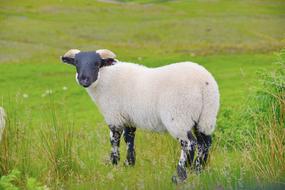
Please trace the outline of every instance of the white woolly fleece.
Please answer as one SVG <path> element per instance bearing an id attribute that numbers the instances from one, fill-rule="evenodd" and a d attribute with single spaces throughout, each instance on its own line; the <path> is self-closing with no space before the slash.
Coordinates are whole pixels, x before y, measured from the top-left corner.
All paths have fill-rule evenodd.
<path id="1" fill-rule="evenodd" d="M 6 117 L 4 109 L 1 107 L 0 108 L 0 141 L 1 143 L 2 136 L 3 130 L 4 132 L 5 124 L 5 117 Z"/>
<path id="2" fill-rule="evenodd" d="M 89 87 L 87 91 L 99 108 L 104 117 L 107 124 L 119 127 L 127 123 L 134 124 L 136 127 L 146 129 L 158 131 L 163 131 L 167 130 L 174 138 L 178 138 L 183 140 L 187 140 L 187 132 L 197 123 L 198 129 L 206 135 L 210 135 L 215 130 L 216 119 L 219 107 L 219 92 L 217 83 L 211 74 L 203 67 L 197 64 L 190 62 L 183 62 L 156 68 L 149 68 L 136 64 L 123 62 L 119 62 L 112 66 L 102 67 L 99 72 L 101 77 Z"/>

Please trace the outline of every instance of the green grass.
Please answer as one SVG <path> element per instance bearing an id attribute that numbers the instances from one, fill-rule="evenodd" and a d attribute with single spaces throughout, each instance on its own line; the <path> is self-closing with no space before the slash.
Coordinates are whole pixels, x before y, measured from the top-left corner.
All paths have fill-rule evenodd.
<path id="1" fill-rule="evenodd" d="M 15 0 L 0 2 L 0 105 L 4 106 L 8 114 L 8 123 L 3 140 L 0 145 L 0 176 L 7 175 L 15 168 L 21 172 L 20 179 L 15 182 L 17 186 L 26 187 L 30 177 L 40 184 L 46 185 L 52 189 L 169 189 L 213 189 L 217 188 L 238 189 L 277 187 L 284 185 L 284 172 L 282 167 L 277 175 L 269 169 L 279 167 L 279 163 L 270 158 L 262 157 L 262 149 L 272 145 L 263 139 L 264 135 L 261 130 L 251 148 L 248 144 L 251 140 L 249 134 L 256 126 L 252 123 L 242 122 L 243 105 L 247 104 L 248 95 L 263 85 L 259 82 L 260 76 L 256 73 L 261 70 L 268 73 L 277 68 L 275 53 L 285 46 L 285 2 L 276 0 L 230 1 L 226 0 L 186 1 L 163 1 L 157 0 L 123 1 L 111 3 L 92 1 L 56 1 Z M 72 48 L 87 50 L 95 50 L 101 48 L 107 48 L 115 52 L 120 60 L 135 62 L 152 67 L 164 65 L 175 62 L 188 60 L 196 62 L 206 67 L 218 81 L 221 94 L 221 108 L 210 161 L 205 172 L 198 176 L 190 173 L 187 183 L 177 186 L 173 185 L 170 180 L 175 171 L 180 152 L 178 142 L 167 134 L 160 134 L 138 130 L 136 139 L 137 163 L 134 168 L 123 167 L 123 162 L 126 148 L 123 142 L 121 149 L 122 160 L 118 167 L 111 166 L 109 162 L 109 132 L 101 114 L 83 89 L 75 83 L 75 69 L 60 63 L 59 56 Z M 262 164 L 265 172 L 258 172 L 260 168 L 254 168 Z M 262 176 L 271 176 L 263 184 Z M 271 131 L 277 138 L 280 131 Z M 249 158 L 261 158 L 257 163 Z M 268 154 L 273 153 L 266 149 Z"/>

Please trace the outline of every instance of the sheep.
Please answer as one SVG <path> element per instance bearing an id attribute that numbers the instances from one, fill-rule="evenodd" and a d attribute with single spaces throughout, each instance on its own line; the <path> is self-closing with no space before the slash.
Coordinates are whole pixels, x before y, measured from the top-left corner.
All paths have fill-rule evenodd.
<path id="1" fill-rule="evenodd" d="M 95 51 L 86 52 L 75 49 L 71 49 L 61 57 L 62 62 L 76 66 L 76 79 L 79 84 L 85 88 L 92 99 L 97 105 L 110 129 L 110 141 L 112 147 L 110 157 L 112 164 L 117 165 L 120 159 L 119 147 L 120 145 L 120 138 L 122 134 L 127 145 L 127 157 L 124 164 L 134 166 L 136 158 L 134 142 L 136 128 L 140 128 L 155 131 L 168 131 L 170 135 L 179 140 L 181 147 L 181 155 L 177 167 L 177 175 L 172 176 L 172 181 L 176 183 L 185 181 L 187 177 L 186 166 L 189 166 L 199 173 L 207 160 L 209 151 L 212 141 L 212 134 L 216 125 L 216 119 L 219 108 L 219 92 L 217 83 L 211 74 L 203 67 L 195 63 L 189 62 L 182 62 L 155 68 L 150 68 L 140 65 L 132 63 L 118 61 L 115 54 L 109 50 L 103 49 Z M 197 155 L 194 161 L 194 155 L 197 147 Z"/>
<path id="2" fill-rule="evenodd" d="M 2 134 L 4 130 L 5 126 L 5 119 L 6 115 L 4 110 L 1 106 L 0 109 L 0 143 L 2 139 Z"/>

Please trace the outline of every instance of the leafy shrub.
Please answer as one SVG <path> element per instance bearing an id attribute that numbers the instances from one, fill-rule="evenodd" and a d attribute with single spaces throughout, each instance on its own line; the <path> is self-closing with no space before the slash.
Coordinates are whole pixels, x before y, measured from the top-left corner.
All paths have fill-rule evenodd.
<path id="1" fill-rule="evenodd" d="M 20 172 L 17 170 L 12 170 L 8 175 L 4 176 L 3 175 L 0 179 L 0 189 L 11 190 L 18 190 L 18 188 L 15 184 L 19 178 L 20 176 Z"/>
<path id="2" fill-rule="evenodd" d="M 23 188 L 21 187 L 20 189 L 19 181 L 20 183 L 21 172 L 17 170 L 12 170 L 9 174 L 1 177 L 0 180 L 0 189 L 9 190 L 18 190 Z M 27 178 L 26 185 L 25 189 L 30 190 L 47 190 L 50 189 L 45 186 L 43 186 L 34 178 L 30 178 Z"/>

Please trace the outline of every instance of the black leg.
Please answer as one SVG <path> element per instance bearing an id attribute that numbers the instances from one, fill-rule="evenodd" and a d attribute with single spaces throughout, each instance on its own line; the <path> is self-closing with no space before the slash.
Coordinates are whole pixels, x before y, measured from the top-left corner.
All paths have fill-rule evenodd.
<path id="1" fill-rule="evenodd" d="M 187 166 L 191 167 L 192 169 L 193 165 L 193 164 L 195 152 L 197 142 L 195 137 L 193 135 L 191 131 L 190 130 L 187 134 L 187 136 L 189 140 L 189 146 L 187 150 L 186 149 L 187 159 Z"/>
<path id="2" fill-rule="evenodd" d="M 195 133 L 197 140 L 198 150 L 197 157 L 195 161 L 195 169 L 197 173 L 200 173 L 202 169 L 202 167 L 206 164 L 208 157 L 210 147 L 212 143 L 212 137 L 210 135 L 206 135 L 198 131 L 198 129 L 195 129 Z"/>
<path id="3" fill-rule="evenodd" d="M 135 151 L 135 147 L 134 143 L 135 135 L 136 128 L 134 127 L 125 127 L 124 132 L 124 139 L 127 145 L 127 158 L 125 164 L 127 165 L 131 165 L 131 166 L 135 165 L 136 156 Z"/>
<path id="4" fill-rule="evenodd" d="M 121 127 L 117 127 L 110 125 L 109 124 L 110 132 L 110 142 L 112 147 L 110 157 L 110 159 L 113 165 L 117 165 L 120 159 L 120 154 L 119 150 L 120 142 L 120 138 L 122 133 L 122 129 L 119 128 Z"/>

